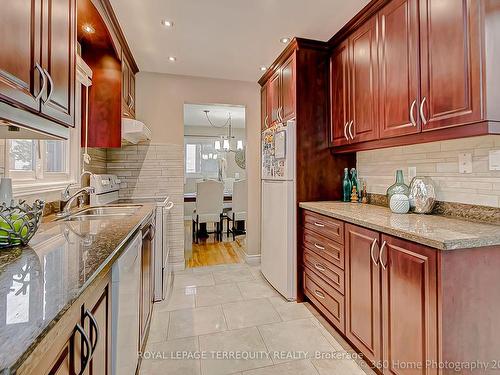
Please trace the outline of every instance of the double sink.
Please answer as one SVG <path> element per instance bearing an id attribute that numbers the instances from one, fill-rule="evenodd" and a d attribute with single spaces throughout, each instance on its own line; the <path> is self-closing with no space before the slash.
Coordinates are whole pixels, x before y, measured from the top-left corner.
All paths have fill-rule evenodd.
<path id="1" fill-rule="evenodd" d="M 104 206 L 100 206 L 90 207 L 76 212 L 64 217 L 57 219 L 61 221 L 80 221 L 97 220 L 105 218 L 111 218 L 116 217 L 116 218 L 133 215 L 143 205 L 106 205 Z"/>

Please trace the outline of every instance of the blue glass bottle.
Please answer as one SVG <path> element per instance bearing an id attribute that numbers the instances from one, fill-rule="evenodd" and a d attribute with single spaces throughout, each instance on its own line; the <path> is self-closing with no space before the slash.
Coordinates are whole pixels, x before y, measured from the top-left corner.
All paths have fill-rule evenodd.
<path id="1" fill-rule="evenodd" d="M 343 202 L 349 202 L 350 200 L 351 193 L 352 189 L 351 179 L 349 177 L 349 172 L 348 168 L 344 168 L 343 190 Z"/>

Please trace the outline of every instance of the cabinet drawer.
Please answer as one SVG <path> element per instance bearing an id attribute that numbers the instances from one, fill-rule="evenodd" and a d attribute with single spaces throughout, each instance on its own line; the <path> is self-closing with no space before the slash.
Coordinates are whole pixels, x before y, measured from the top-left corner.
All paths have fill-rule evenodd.
<path id="1" fill-rule="evenodd" d="M 304 249 L 304 253 L 303 257 L 304 265 L 312 271 L 322 277 L 327 283 L 338 291 L 342 294 L 344 294 L 344 271 L 326 261 L 322 258 L 313 252 L 306 249 Z"/>
<path id="2" fill-rule="evenodd" d="M 317 253 L 317 254 L 333 264 L 342 269 L 344 269 L 344 246 L 338 243 L 307 229 L 304 229 L 303 234 L 303 243 L 304 247 Z"/>
<path id="3" fill-rule="evenodd" d="M 338 243 L 343 244 L 344 242 L 344 225 L 342 221 L 336 220 L 329 217 L 305 210 L 303 216 L 304 228 L 315 232 L 321 235 Z"/>
<path id="4" fill-rule="evenodd" d="M 334 325 L 343 333 L 345 332 L 344 298 L 340 293 L 330 286 L 320 278 L 318 277 L 312 272 L 306 268 L 303 274 L 304 293 L 311 301 L 330 321 Z"/>

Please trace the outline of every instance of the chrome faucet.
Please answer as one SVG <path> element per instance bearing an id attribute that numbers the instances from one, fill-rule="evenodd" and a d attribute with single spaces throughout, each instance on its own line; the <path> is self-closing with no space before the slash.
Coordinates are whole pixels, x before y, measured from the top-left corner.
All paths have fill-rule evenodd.
<path id="1" fill-rule="evenodd" d="M 62 201 L 66 202 L 67 201 L 71 198 L 71 195 L 69 191 L 71 187 L 77 185 L 76 183 L 71 183 L 67 185 L 64 191 L 61 195 Z M 80 181 L 83 176 L 88 174 L 91 178 L 93 175 L 93 173 L 89 171 L 83 171 L 80 176 Z"/>
<path id="2" fill-rule="evenodd" d="M 75 192 L 74 194 L 70 195 L 68 199 L 63 201 L 62 202 L 64 206 L 63 205 L 62 211 L 56 214 L 57 217 L 65 217 L 70 215 L 70 212 L 71 206 L 75 200 L 83 194 L 85 193 L 90 194 L 94 194 L 96 190 L 92 187 L 83 187 Z M 63 195 L 64 197 L 64 192 Z"/>

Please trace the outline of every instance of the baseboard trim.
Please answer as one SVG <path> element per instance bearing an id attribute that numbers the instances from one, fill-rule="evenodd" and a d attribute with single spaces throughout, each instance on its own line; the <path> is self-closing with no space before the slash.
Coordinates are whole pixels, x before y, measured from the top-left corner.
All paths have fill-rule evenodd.
<path id="1" fill-rule="evenodd" d="M 244 255 L 244 259 L 247 264 L 252 265 L 259 265 L 261 262 L 261 256 L 260 254 L 254 255 L 247 254 L 247 253 L 243 251 Z"/>

